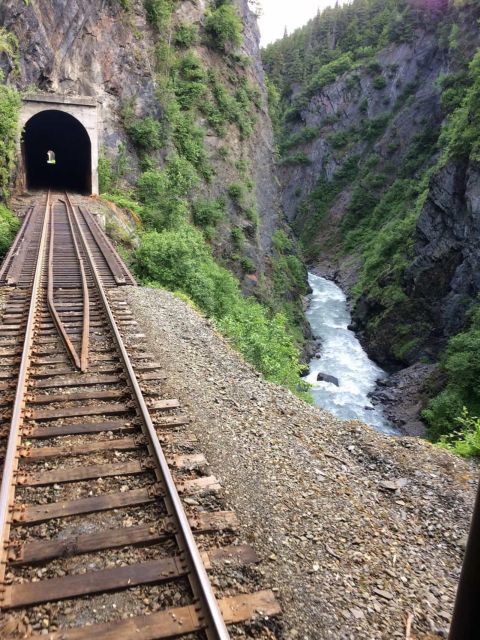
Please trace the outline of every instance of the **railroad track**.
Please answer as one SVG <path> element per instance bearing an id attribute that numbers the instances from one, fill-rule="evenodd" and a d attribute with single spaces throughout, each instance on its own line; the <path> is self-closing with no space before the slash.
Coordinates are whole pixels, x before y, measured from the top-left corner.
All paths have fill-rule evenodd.
<path id="1" fill-rule="evenodd" d="M 197 452 L 176 399 L 162 397 L 162 367 L 151 358 L 122 294 L 122 286 L 135 281 L 88 210 L 73 204 L 68 194 L 47 194 L 26 212 L 24 222 L 0 270 L 0 283 L 5 294 L 0 330 L 0 445 L 5 452 L 0 499 L 0 604 L 3 638 L 47 637 L 51 640 L 122 639 L 150 640 L 175 637 L 229 638 L 226 624 L 258 624 L 258 637 L 267 637 L 258 621 L 280 613 L 272 591 L 234 593 L 227 571 L 258 562 L 253 549 L 237 542 L 235 514 L 222 510 L 216 479 L 208 474 L 206 460 Z M 228 588 L 214 592 L 208 573 L 220 571 Z"/>

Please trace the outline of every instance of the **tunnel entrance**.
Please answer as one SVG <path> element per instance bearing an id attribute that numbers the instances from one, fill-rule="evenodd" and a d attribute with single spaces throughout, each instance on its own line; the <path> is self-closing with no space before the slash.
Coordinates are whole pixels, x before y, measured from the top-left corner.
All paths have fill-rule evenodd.
<path id="1" fill-rule="evenodd" d="M 92 154 L 90 138 L 86 129 L 75 117 L 63 111 L 55 110 L 44 110 L 31 117 L 25 125 L 23 139 L 23 150 L 26 174 L 27 189 L 43 189 L 66 190 L 84 194 L 92 194 Z"/>

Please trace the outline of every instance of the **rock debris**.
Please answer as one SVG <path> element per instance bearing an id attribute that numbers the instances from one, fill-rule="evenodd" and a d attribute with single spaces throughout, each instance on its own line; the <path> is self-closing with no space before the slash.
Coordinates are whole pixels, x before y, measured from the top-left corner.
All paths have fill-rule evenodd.
<path id="1" fill-rule="evenodd" d="M 388 437 L 359 422 L 342 422 L 326 412 L 305 403 L 283 388 L 267 382 L 216 332 L 212 324 L 183 301 L 162 290 L 129 288 L 128 298 L 135 316 L 147 336 L 152 352 L 166 370 L 166 390 L 179 400 L 192 419 L 191 430 L 199 438 L 199 448 L 207 457 L 211 470 L 222 484 L 226 502 L 238 515 L 245 538 L 253 544 L 262 559 L 261 570 L 283 606 L 281 639 L 290 640 L 384 640 L 404 637 L 411 625 L 411 640 L 446 638 L 477 483 L 477 467 L 414 437 Z"/>

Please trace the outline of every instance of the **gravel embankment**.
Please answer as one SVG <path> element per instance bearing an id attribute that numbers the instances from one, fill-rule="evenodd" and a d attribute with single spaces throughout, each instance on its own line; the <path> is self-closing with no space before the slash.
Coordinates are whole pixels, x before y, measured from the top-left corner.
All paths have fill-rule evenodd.
<path id="1" fill-rule="evenodd" d="M 192 419 L 191 427 L 215 474 L 222 483 L 227 504 L 238 513 L 245 538 L 252 542 L 264 561 L 261 567 L 270 586 L 276 590 L 283 607 L 284 639 L 311 640 L 365 640 L 405 638 L 406 616 L 413 614 L 412 640 L 446 637 L 474 495 L 477 474 L 475 467 L 412 437 L 393 438 L 381 435 L 361 423 L 340 421 L 323 411 L 307 405 L 282 388 L 266 382 L 216 333 L 210 322 L 168 292 L 131 287 L 127 295 L 136 319 L 146 333 L 151 349 L 168 374 L 167 391 L 179 400 Z"/>

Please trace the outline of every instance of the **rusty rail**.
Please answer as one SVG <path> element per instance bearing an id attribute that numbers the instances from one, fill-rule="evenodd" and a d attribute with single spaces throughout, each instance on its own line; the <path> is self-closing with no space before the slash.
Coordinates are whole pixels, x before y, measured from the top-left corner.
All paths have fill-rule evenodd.
<path id="1" fill-rule="evenodd" d="M 89 296 L 88 289 L 83 262 L 76 239 L 69 209 L 70 204 L 68 200 L 65 204 L 67 209 L 67 214 L 72 235 L 72 238 L 81 275 L 83 295 L 83 318 L 82 341 L 80 355 L 77 352 L 56 309 L 54 297 L 54 250 L 55 234 L 54 213 L 52 209 L 50 212 L 50 236 L 48 264 L 47 302 L 53 320 L 62 339 L 75 364 L 81 371 L 85 371 L 88 366 L 89 313 Z"/>
<path id="2" fill-rule="evenodd" d="M 202 607 L 202 611 L 206 617 L 206 633 L 209 640 L 228 640 L 230 637 L 213 591 L 179 496 L 166 459 L 160 443 L 142 392 L 132 365 L 118 328 L 87 242 L 81 228 L 70 200 L 66 194 L 67 199 L 71 208 L 89 265 L 100 297 L 127 373 L 130 386 L 144 427 L 144 431 L 149 440 L 151 453 L 159 469 L 162 483 L 166 492 L 165 501 L 170 515 L 176 523 L 176 536 L 180 549 L 184 552 L 190 570 L 188 575 L 193 592 L 200 602 Z"/>
<path id="3" fill-rule="evenodd" d="M 13 506 L 14 492 L 14 478 L 18 465 L 17 451 L 20 441 L 20 431 L 24 416 L 26 385 L 29 371 L 31 356 L 31 350 L 34 334 L 44 260 L 45 248 L 48 229 L 50 201 L 50 192 L 48 192 L 40 241 L 31 296 L 31 300 L 25 332 L 24 342 L 14 401 L 7 447 L 0 490 L 0 541 L 3 543 L 8 540 L 11 520 L 10 515 Z M 2 543 L 0 566 L 0 589 L 3 589 L 7 559 L 7 550 Z"/>
<path id="4" fill-rule="evenodd" d="M 164 397 L 161 381 L 166 375 L 150 354 L 121 290 L 130 277 L 119 257 L 114 253 L 116 268 L 99 228 L 87 223 L 90 214 L 74 206 L 68 195 L 48 194 L 43 221 L 38 207 L 31 226 L 22 230 L 30 237 L 17 286 L 10 290 L 0 324 L 0 348 L 3 366 L 19 372 L 15 397 L 6 401 L 15 405 L 0 416 L 0 433 L 9 440 L 0 500 L 2 554 L 0 560 L 0 610 L 8 616 L 29 616 L 32 606 L 55 602 L 77 599 L 78 626 L 62 625 L 48 634 L 51 640 L 87 640 L 91 638 L 129 640 L 139 633 L 144 640 L 185 636 L 197 632 L 211 640 L 228 640 L 227 624 L 241 623 L 252 618 L 277 615 L 280 610 L 272 591 L 241 593 L 217 599 L 207 574 L 218 563 L 236 562 L 245 567 L 260 561 L 251 546 L 236 543 L 232 546 L 214 538 L 199 551 L 193 535 L 235 531 L 236 517 L 232 511 L 184 509 L 179 495 L 213 495 L 221 489 L 216 477 L 206 474 L 204 455 L 190 450 L 194 436 L 176 429 L 189 423 L 188 417 L 179 413 L 179 399 Z M 182 604 L 139 616 L 136 604 L 128 619 L 85 624 L 89 597 L 138 587 L 147 594 L 175 581 L 183 595 Z M 126 565 L 95 567 L 83 574 L 69 573 L 67 557 L 95 553 L 101 564 L 104 550 L 118 559 L 131 547 L 139 550 Z M 90 309 L 90 356 L 88 376 L 77 367 L 49 307 L 51 301 L 78 355 L 82 353 L 85 336 L 84 309 Z M 67 571 L 60 576 L 37 579 L 37 565 L 64 561 Z M 35 529 L 41 522 L 58 522 L 58 531 L 69 529 L 67 536 L 40 537 Z M 110 513 L 131 509 L 132 522 L 125 526 L 112 526 Z M 94 513 L 97 530 L 85 533 L 81 524 Z M 5 375 L 0 380 L 0 389 L 14 388 Z M 92 493 L 89 483 L 101 481 L 102 486 Z M 71 530 L 65 518 L 78 517 Z M 188 445 L 188 454 L 177 446 Z"/>

